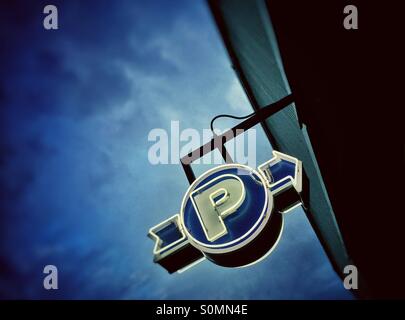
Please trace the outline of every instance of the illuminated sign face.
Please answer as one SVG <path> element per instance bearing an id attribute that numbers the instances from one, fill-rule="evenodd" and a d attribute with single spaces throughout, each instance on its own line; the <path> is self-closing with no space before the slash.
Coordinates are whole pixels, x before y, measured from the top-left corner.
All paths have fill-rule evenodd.
<path id="1" fill-rule="evenodd" d="M 193 182 L 188 189 L 181 204 L 180 213 L 172 217 L 151 229 L 149 235 L 155 242 L 154 256 L 156 262 L 160 264 L 170 272 L 179 271 L 202 259 L 206 258 L 219 265 L 230 267 L 238 267 L 250 265 L 260 260 L 272 251 L 280 238 L 283 224 L 282 214 L 293 209 L 301 204 L 302 175 L 301 162 L 296 159 L 274 151 L 274 157 L 256 170 L 245 165 L 233 164 L 227 164 L 219 166 L 206 172 Z"/>
<path id="2" fill-rule="evenodd" d="M 181 208 L 180 221 L 189 240 L 198 248 L 205 252 L 219 253 L 228 252 L 249 242 L 263 227 L 270 217 L 273 206 L 273 198 L 267 187 L 264 178 L 257 172 L 249 167 L 235 164 L 221 166 L 209 171 L 203 175 L 192 184 L 186 194 Z"/>

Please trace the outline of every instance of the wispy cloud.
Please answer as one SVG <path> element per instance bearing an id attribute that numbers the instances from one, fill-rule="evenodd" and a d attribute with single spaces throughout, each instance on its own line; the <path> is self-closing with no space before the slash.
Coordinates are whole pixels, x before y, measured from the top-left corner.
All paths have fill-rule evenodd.
<path id="1" fill-rule="evenodd" d="M 0 296 L 15 298 L 277 298 L 299 297 L 312 298 L 343 296 L 341 288 L 328 284 L 338 282 L 305 219 L 290 216 L 288 229 L 298 231 L 300 238 L 288 230 L 275 255 L 253 268 L 230 270 L 204 263 L 184 274 L 170 276 L 152 262 L 152 242 L 145 236 L 148 228 L 179 210 L 181 198 L 187 187 L 187 182 L 180 166 L 152 166 L 147 159 L 149 129 L 158 127 L 169 129 L 171 120 L 179 120 L 182 128 L 192 127 L 199 130 L 207 128 L 212 117 L 219 113 L 250 111 L 204 2 L 190 1 L 173 2 L 169 1 L 102 1 L 85 3 L 76 1 L 56 1 L 60 14 L 60 29 L 52 33 L 44 30 L 36 12 L 42 12 L 41 3 L 24 2 L 0 10 L 11 13 L 2 20 L 1 76 L 0 91 L 2 133 L 0 179 L 2 207 L 0 241 Z M 42 269 L 45 264 L 56 264 L 60 271 L 60 289 L 57 293 L 45 292 L 42 287 Z M 312 272 L 312 276 L 301 277 L 301 266 Z"/>

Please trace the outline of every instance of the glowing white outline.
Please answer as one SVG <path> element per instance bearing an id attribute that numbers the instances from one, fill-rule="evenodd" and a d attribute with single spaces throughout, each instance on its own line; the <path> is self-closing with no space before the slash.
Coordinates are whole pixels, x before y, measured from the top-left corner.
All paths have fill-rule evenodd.
<path id="1" fill-rule="evenodd" d="M 202 257 L 188 265 L 182 268 L 177 271 L 176 272 L 180 274 L 190 269 L 198 264 L 203 261 L 206 260 L 206 257 L 204 256 Z"/>
<path id="2" fill-rule="evenodd" d="M 167 250 L 184 241 L 187 237 L 180 223 L 180 218 L 179 214 L 176 214 L 171 217 L 154 226 L 149 229 L 148 236 L 153 240 L 155 240 L 155 245 L 153 251 L 154 256 L 161 254 L 160 253 Z M 157 235 L 156 230 L 161 230 L 166 226 L 172 223 L 173 221 L 182 235 L 182 237 L 174 242 L 166 246 L 162 247 L 159 248 L 162 242 L 160 237 Z"/>
<path id="3" fill-rule="evenodd" d="M 276 151 L 272 151 L 273 157 L 269 160 L 262 164 L 258 166 L 258 171 L 262 173 L 266 178 L 268 187 L 270 188 L 286 180 L 290 180 L 292 184 L 299 194 L 302 190 L 302 177 L 301 173 L 302 169 L 302 162 L 296 158 L 280 152 Z M 294 177 L 289 175 L 279 180 L 275 183 L 271 183 L 267 178 L 264 167 L 269 167 L 270 169 L 270 164 L 280 162 L 281 160 L 285 160 L 295 164 Z M 290 185 L 287 183 L 274 190 L 271 190 L 272 194 L 276 194 Z"/>
<path id="4" fill-rule="evenodd" d="M 298 202 L 298 203 L 287 209 L 282 211 L 278 211 L 282 214 L 286 214 L 292 211 L 297 208 L 302 206 L 302 202 Z"/>
<path id="5" fill-rule="evenodd" d="M 224 188 L 219 188 L 219 189 L 213 192 L 209 195 L 210 201 L 213 207 L 217 207 L 218 206 L 225 202 L 225 199 L 228 198 L 229 195 L 228 191 Z M 224 196 L 219 200 L 215 202 L 214 199 L 219 193 L 224 193 Z M 192 193 L 195 192 L 194 190 Z"/>
<path id="6" fill-rule="evenodd" d="M 225 253 L 234 251 L 244 246 L 255 238 L 262 230 L 267 223 L 273 210 L 273 196 L 268 187 L 268 181 L 262 173 L 248 166 L 234 163 L 232 164 L 226 164 L 220 165 L 207 171 L 198 177 L 189 187 L 183 197 L 180 210 L 180 223 L 189 241 L 197 248 L 204 252 L 211 253 Z M 211 244 L 211 245 L 206 244 L 199 241 L 192 236 L 185 226 L 184 219 L 184 212 L 185 206 L 190 194 L 194 191 L 193 188 L 200 182 L 208 176 L 215 172 L 231 168 L 241 168 L 251 172 L 258 176 L 265 192 L 265 202 L 261 214 L 253 226 L 244 234 L 240 237 L 234 240 L 224 244 L 216 245 Z M 246 238 L 235 246 L 229 246 L 244 238 Z"/>
<path id="7" fill-rule="evenodd" d="M 237 176 L 233 174 L 223 174 L 213 179 L 201 186 L 191 192 L 189 197 L 197 214 L 197 216 L 200 222 L 205 235 L 208 241 L 212 242 L 227 234 L 228 231 L 224 222 L 223 219 L 234 212 L 238 209 L 245 199 L 246 192 L 244 184 L 242 180 Z M 206 229 L 202 220 L 201 215 L 195 202 L 193 196 L 193 194 L 204 188 L 208 185 L 224 177 L 230 177 L 234 178 L 240 182 L 242 186 L 242 195 L 238 201 L 234 205 L 223 212 L 223 213 L 217 216 L 220 218 L 220 223 L 223 228 L 222 232 L 217 234 L 213 237 L 209 237 Z M 220 191 L 224 190 L 227 196 L 228 192 L 225 188 L 221 188 L 211 193 L 209 197 L 214 208 L 218 204 L 214 202 L 212 198 L 214 194 L 216 194 Z M 220 201 L 224 202 L 223 197 Z"/>

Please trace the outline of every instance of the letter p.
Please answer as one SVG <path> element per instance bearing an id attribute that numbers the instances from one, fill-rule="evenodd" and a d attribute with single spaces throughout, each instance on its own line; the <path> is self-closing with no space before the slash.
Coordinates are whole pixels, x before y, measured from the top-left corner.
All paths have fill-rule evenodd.
<path id="1" fill-rule="evenodd" d="M 236 211 L 241 205 L 245 198 L 245 188 L 241 179 L 235 175 L 229 174 L 225 174 L 215 178 L 193 191 L 190 195 L 192 203 L 199 219 L 207 239 L 212 242 L 227 234 L 228 232 L 223 220 L 228 216 Z"/>

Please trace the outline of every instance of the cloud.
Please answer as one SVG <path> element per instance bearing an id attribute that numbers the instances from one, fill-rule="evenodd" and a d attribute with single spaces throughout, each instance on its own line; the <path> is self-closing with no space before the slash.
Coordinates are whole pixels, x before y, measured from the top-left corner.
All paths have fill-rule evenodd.
<path id="1" fill-rule="evenodd" d="M 251 108 L 249 107 L 249 103 L 245 93 L 244 93 L 238 80 L 235 78 L 228 89 L 226 95 L 226 99 L 228 103 L 232 110 L 239 112 L 244 111 L 249 112 L 249 109 L 251 112 Z"/>
<path id="2" fill-rule="evenodd" d="M 0 182 L 2 201 L 0 244 L 1 273 L 0 278 L 0 296 L 15 298 L 256 298 L 319 297 L 321 287 L 329 281 L 337 281 L 314 236 L 301 230 L 311 230 L 300 220 L 296 220 L 299 237 L 301 254 L 296 253 L 297 245 L 291 241 L 292 233 L 287 234 L 277 254 L 253 268 L 231 270 L 204 263 L 184 274 L 169 276 L 167 272 L 152 263 L 152 242 L 145 236 L 148 228 L 179 210 L 180 202 L 188 184 L 181 167 L 177 165 L 153 166 L 148 162 L 147 151 L 151 144 L 147 140 L 148 131 L 157 127 L 169 129 L 171 120 L 180 120 L 180 128 L 208 129 L 211 118 L 219 113 L 229 113 L 230 108 L 239 114 L 248 110 L 248 104 L 232 70 L 207 8 L 203 2 L 185 1 L 173 5 L 172 1 L 100 1 L 96 2 L 55 1 L 60 13 L 60 29 L 54 32 L 43 30 L 41 14 L 44 3 L 16 1 L 0 11 L 2 15 L 0 32 L 4 50 L 0 50 L 1 66 L 0 100 L 1 130 Z M 44 292 L 42 285 L 42 269 L 45 264 L 55 264 L 60 268 L 61 286 L 57 293 Z M 296 264 L 316 268 L 313 278 L 323 280 L 315 288 L 296 271 Z M 331 295 L 341 293 L 333 286 Z"/>

